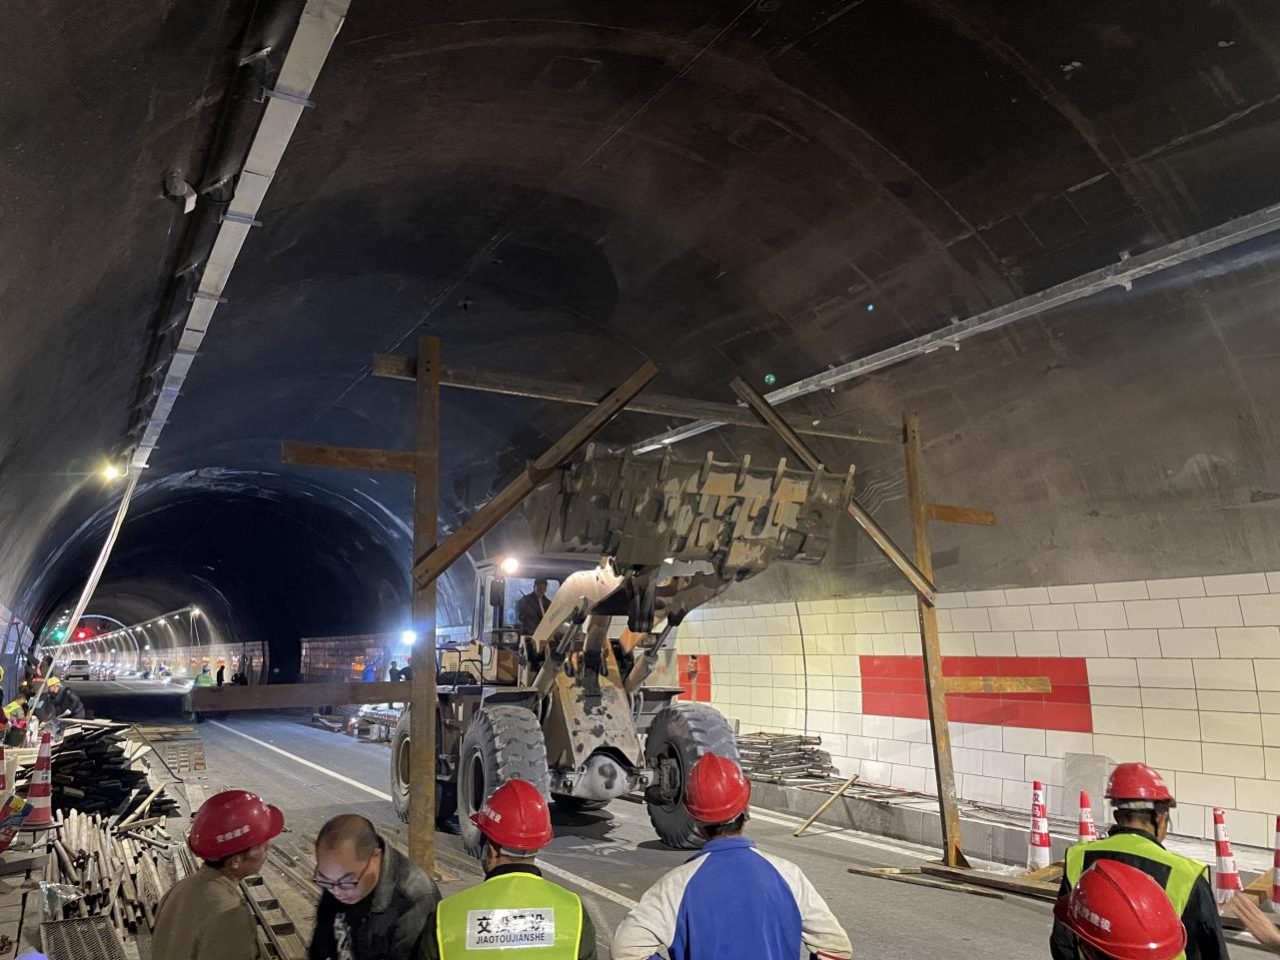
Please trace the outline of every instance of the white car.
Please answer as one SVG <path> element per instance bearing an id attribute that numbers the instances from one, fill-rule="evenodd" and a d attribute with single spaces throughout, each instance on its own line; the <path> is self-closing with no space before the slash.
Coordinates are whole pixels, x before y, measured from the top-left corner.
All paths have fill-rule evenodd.
<path id="1" fill-rule="evenodd" d="M 88 659 L 72 659 L 62 672 L 62 679 L 69 680 L 79 679 L 88 680 L 92 679 L 92 672 Z"/>

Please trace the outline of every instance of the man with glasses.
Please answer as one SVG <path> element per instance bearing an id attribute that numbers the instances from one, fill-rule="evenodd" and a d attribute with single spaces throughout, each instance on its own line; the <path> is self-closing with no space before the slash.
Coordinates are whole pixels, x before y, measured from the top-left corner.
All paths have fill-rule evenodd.
<path id="1" fill-rule="evenodd" d="M 359 815 L 340 815 L 326 823 L 317 837 L 314 882 L 324 890 L 317 908 L 315 928 L 309 951 L 309 960 L 410 960 L 416 956 L 425 925 L 441 898 L 437 886 L 426 873 L 379 837 L 370 821 Z"/>

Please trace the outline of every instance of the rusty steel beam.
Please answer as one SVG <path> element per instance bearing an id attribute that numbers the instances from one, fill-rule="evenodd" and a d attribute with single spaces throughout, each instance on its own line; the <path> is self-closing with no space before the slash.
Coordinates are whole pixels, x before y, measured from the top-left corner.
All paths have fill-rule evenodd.
<path id="1" fill-rule="evenodd" d="M 1023 677 L 996 677 L 976 676 L 972 677 L 950 676 L 944 678 L 944 689 L 947 694 L 990 694 L 1013 693 L 1047 693 L 1052 691 L 1052 684 L 1047 676 Z"/>
<path id="2" fill-rule="evenodd" d="M 926 689 L 943 841 L 943 862 L 950 867 L 969 867 L 964 853 L 956 791 L 946 697 L 946 682 L 944 678 L 936 608 L 919 597 L 917 602 Z M 922 448 L 918 415 L 907 413 L 904 417 L 904 438 L 907 494 L 913 534 L 916 564 L 924 575 L 932 580 L 932 559 L 928 536 L 928 502 L 925 496 L 922 472 Z"/>
<path id="3" fill-rule="evenodd" d="M 210 687 L 196 687 L 191 690 L 192 709 L 198 712 L 216 712 L 315 707 L 383 703 L 403 701 L 409 689 L 405 683 L 383 682 L 339 682 L 335 683 L 311 683 Z"/>
<path id="4" fill-rule="evenodd" d="M 516 375 L 444 369 L 441 376 L 441 386 L 488 393 L 594 407 L 603 391 L 571 384 L 554 383 Z M 649 393 L 627 406 L 630 412 L 649 414 L 691 420 L 714 419 L 724 424 L 758 429 L 764 426 L 748 410 L 735 405 Z M 883 436 L 856 429 L 846 430 L 816 426 L 809 420 L 787 418 L 793 428 L 802 435 L 878 444 L 898 444 L 900 439 L 886 431 Z M 391 379 L 414 380 L 416 373 L 416 361 L 412 358 L 377 353 L 373 362 L 373 376 Z"/>
<path id="5" fill-rule="evenodd" d="M 924 575 L 855 497 L 851 497 L 847 510 L 850 515 L 881 551 L 898 569 L 923 601 L 931 607 L 934 603 L 935 589 L 929 576 Z M 740 376 L 731 381 L 731 387 L 760 418 L 763 422 L 774 430 L 811 470 L 825 469 L 819 459 L 797 433 L 755 389 Z"/>
<path id="6" fill-rule="evenodd" d="M 657 377 L 659 370 L 650 360 L 645 363 L 601 401 L 580 421 L 505 487 L 448 538 L 419 557 L 412 570 L 415 581 L 421 586 L 432 582 L 484 535 L 558 469 L 585 443 L 624 409 L 635 396 Z"/>
<path id="7" fill-rule="evenodd" d="M 345 447 L 285 441 L 281 443 L 281 462 L 286 465 L 301 466 L 315 466 L 339 469 L 384 471 L 410 473 L 415 472 L 416 456 L 410 452 Z"/>
<path id="8" fill-rule="evenodd" d="M 933 521 L 986 526 L 994 526 L 996 522 L 996 515 L 991 511 L 982 508 L 941 504 L 928 504 L 929 519 Z"/>
<path id="9" fill-rule="evenodd" d="M 409 803 L 409 856 L 430 875 L 435 868 L 436 712 L 436 623 L 437 589 L 435 580 L 413 584 L 412 607 L 413 623 L 417 636 L 411 655 L 412 677 L 409 766 L 412 776 Z M 419 341 L 416 387 L 416 440 L 413 530 L 413 557 L 427 554 L 437 543 L 438 523 L 440 342 L 437 337 L 423 336 Z"/>

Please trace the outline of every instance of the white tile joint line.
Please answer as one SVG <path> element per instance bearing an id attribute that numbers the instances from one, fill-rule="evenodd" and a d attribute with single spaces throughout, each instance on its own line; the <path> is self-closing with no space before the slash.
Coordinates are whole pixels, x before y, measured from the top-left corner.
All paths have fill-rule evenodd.
<path id="1" fill-rule="evenodd" d="M 211 725 L 245 739 L 261 747 L 290 759 L 302 765 L 388 802 L 392 800 L 391 795 L 303 758 L 267 742 L 237 730 L 221 722 L 209 720 Z M 604 897 L 629 909 L 636 907 L 638 902 L 601 885 L 540 859 L 539 867 L 545 872 L 569 881 L 580 888 Z"/>

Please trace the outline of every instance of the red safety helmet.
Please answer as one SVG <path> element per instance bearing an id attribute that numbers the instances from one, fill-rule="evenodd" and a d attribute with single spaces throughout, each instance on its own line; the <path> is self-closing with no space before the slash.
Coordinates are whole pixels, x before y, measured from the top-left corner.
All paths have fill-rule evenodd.
<path id="1" fill-rule="evenodd" d="M 1113 805 L 1122 808 L 1150 808 L 1155 802 L 1166 801 L 1174 806 L 1174 798 L 1159 772 L 1142 762 L 1127 762 L 1116 765 L 1108 781 L 1105 798 L 1112 801 Z"/>
<path id="2" fill-rule="evenodd" d="M 706 754 L 695 763 L 687 779 L 684 802 L 689 813 L 699 821 L 712 824 L 728 823 L 747 810 L 750 802 L 751 788 L 737 763 L 724 757 L 714 754 Z"/>
<path id="3" fill-rule="evenodd" d="M 200 858 L 206 860 L 220 860 L 268 841 L 281 833 L 284 827 L 284 816 L 277 807 L 268 804 L 255 794 L 242 790 L 227 790 L 210 797 L 199 809 L 193 819 L 191 829 L 187 839 L 190 849 Z"/>
<path id="4" fill-rule="evenodd" d="M 1082 874 L 1070 893 L 1059 898 L 1054 908 L 1055 917 L 1081 940 L 1113 960 L 1170 960 L 1183 952 L 1187 939 L 1186 931 L 1168 896 L 1157 882 L 1139 869 L 1117 861 L 1101 859 Z"/>
<path id="5" fill-rule="evenodd" d="M 492 792 L 479 811 L 471 814 L 470 820 L 488 839 L 501 848 L 522 851 L 535 851 L 549 843 L 554 836 L 547 802 L 535 786 L 521 779 L 511 779 Z"/>

